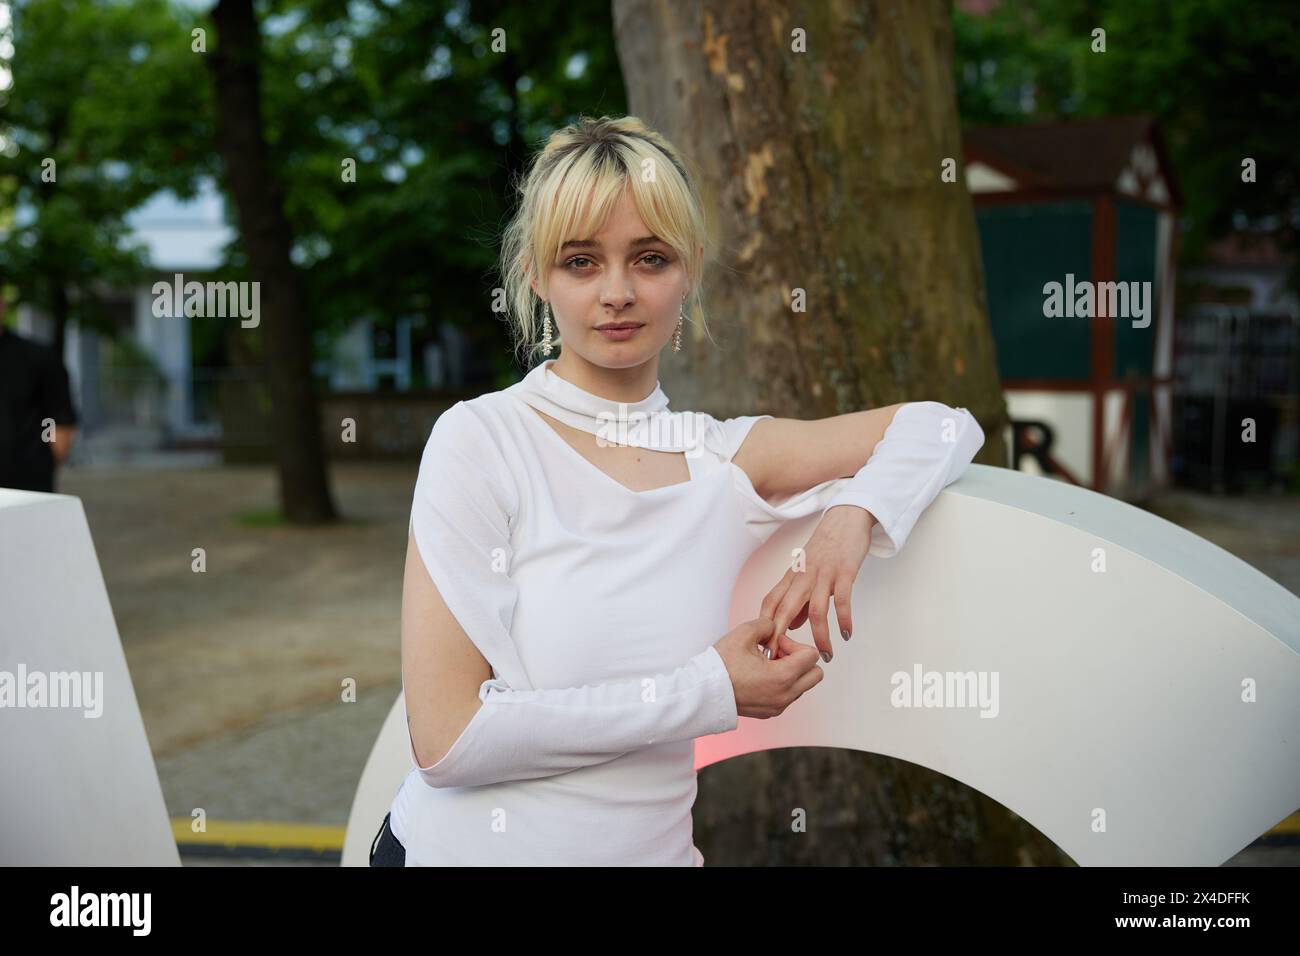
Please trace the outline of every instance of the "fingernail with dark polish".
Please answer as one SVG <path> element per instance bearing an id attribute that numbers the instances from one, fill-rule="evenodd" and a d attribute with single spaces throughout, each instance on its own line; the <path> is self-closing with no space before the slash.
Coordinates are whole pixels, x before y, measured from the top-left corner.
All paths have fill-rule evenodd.
<path id="1" fill-rule="evenodd" d="M 845 628 L 841 630 L 842 637 L 845 641 L 849 640 L 850 636 L 851 636 L 849 630 Z"/>
<path id="2" fill-rule="evenodd" d="M 821 656 L 824 662 L 829 663 L 831 659 L 831 655 L 828 652 L 822 651 Z"/>

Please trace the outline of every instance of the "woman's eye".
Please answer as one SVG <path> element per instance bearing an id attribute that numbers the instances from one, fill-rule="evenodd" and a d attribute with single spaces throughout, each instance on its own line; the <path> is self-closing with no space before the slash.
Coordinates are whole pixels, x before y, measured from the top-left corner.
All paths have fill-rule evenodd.
<path id="1" fill-rule="evenodd" d="M 657 252 L 652 252 L 643 257 L 640 261 L 646 262 L 655 268 L 661 268 L 669 262 L 668 258 Z M 588 271 L 585 267 L 579 268 L 576 264 L 580 262 L 591 263 L 590 257 L 579 256 L 575 256 L 565 263 L 566 268 L 574 269 L 577 271 Z"/>

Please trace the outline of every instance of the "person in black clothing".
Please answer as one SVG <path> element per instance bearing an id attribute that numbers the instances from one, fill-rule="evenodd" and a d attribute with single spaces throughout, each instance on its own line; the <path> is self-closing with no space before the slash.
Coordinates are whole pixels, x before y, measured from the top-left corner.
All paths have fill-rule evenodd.
<path id="1" fill-rule="evenodd" d="M 3 325 L 3 308 L 0 304 L 0 487 L 54 493 L 55 468 L 65 460 L 70 450 L 78 419 L 71 399 L 68 375 L 61 358 L 50 348 L 19 335 Z M 42 424 L 46 418 L 56 423 L 49 442 L 44 439 L 45 430 Z"/>

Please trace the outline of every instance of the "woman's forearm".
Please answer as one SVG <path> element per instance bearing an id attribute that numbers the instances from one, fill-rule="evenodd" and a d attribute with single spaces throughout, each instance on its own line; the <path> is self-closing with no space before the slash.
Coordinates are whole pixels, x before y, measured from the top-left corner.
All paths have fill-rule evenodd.
<path id="1" fill-rule="evenodd" d="M 733 730 L 739 722 L 731 678 L 718 652 L 711 646 L 671 672 L 564 689 L 513 690 L 498 679 L 485 681 L 480 689 L 481 705 L 448 751 L 431 767 L 416 766 L 425 782 L 435 788 L 478 786 L 505 781 L 549 776 L 602 763 L 647 746 Z"/>

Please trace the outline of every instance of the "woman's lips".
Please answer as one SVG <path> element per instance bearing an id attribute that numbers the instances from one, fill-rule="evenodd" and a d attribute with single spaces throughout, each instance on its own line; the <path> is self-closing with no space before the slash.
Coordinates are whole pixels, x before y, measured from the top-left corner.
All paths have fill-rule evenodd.
<path id="1" fill-rule="evenodd" d="M 608 339 L 615 341 L 624 341 L 631 338 L 642 326 L 640 325 L 629 325 L 620 327 L 611 327 L 597 328 L 596 331 L 604 336 Z"/>

